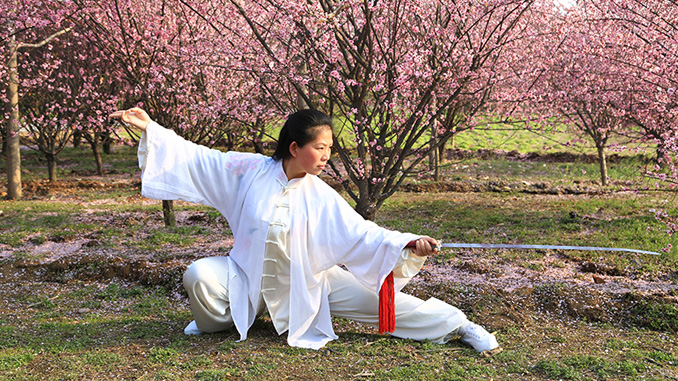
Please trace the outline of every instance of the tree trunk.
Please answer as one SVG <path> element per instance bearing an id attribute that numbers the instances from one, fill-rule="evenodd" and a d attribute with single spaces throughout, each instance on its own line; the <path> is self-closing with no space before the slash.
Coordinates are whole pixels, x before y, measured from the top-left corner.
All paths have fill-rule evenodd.
<path id="1" fill-rule="evenodd" d="M 666 148 L 665 144 L 663 140 L 662 140 L 657 144 L 656 151 L 656 157 L 655 164 L 659 165 L 662 168 L 666 166 Z"/>
<path id="2" fill-rule="evenodd" d="M 430 157 L 431 162 L 432 160 L 432 165 L 434 173 L 434 181 L 437 181 L 436 182 L 440 181 L 440 164 L 439 153 L 437 148 L 435 148 L 431 150 Z"/>
<path id="3" fill-rule="evenodd" d="M 7 122 L 6 133 L 7 182 L 7 199 L 11 200 L 20 199 L 22 195 L 21 179 L 20 132 L 18 102 L 18 74 L 17 69 L 18 65 L 17 48 L 15 38 L 11 36 L 9 47 L 11 54 L 8 65 L 8 91 L 7 96 L 9 100 L 9 118 Z"/>
<path id="4" fill-rule="evenodd" d="M 99 150 L 99 145 L 97 144 L 96 137 L 95 137 L 90 144 L 95 160 L 97 168 L 97 172 L 99 176 L 103 176 L 104 174 L 103 166 L 102 161 L 101 154 Z"/>
<path id="5" fill-rule="evenodd" d="M 172 227 L 176 226 L 176 218 L 173 207 L 173 201 L 171 200 L 164 200 L 162 201 L 163 207 L 163 214 L 165 227 Z"/>
<path id="6" fill-rule="evenodd" d="M 599 146 L 598 148 L 597 146 L 599 160 L 600 170 L 601 180 L 601 184 L 604 186 L 608 185 L 608 173 L 607 169 L 606 156 L 604 148 L 604 146 Z"/>
<path id="7" fill-rule="evenodd" d="M 440 181 L 440 159 L 439 152 L 437 146 L 431 150 L 429 156 L 430 168 L 434 173 L 434 181 Z M 431 141 L 430 143 L 433 147 L 438 141 L 437 130 L 435 126 L 431 126 Z"/>
<path id="8" fill-rule="evenodd" d="M 373 201 L 369 200 L 367 196 L 361 197 L 360 198 L 355 208 L 356 212 L 358 212 L 361 216 L 367 220 L 373 221 L 376 216 L 376 206 Z"/>
<path id="9" fill-rule="evenodd" d="M 234 137 L 232 133 L 228 133 L 226 136 L 226 145 L 227 151 L 232 151 L 235 149 L 234 146 Z"/>
<path id="10" fill-rule="evenodd" d="M 309 108 L 308 104 L 307 104 L 301 94 L 298 94 L 297 97 L 297 108 L 300 110 Z"/>
<path id="11" fill-rule="evenodd" d="M 255 152 L 259 154 L 264 154 L 264 147 L 262 141 L 265 136 L 262 125 L 263 124 L 258 117 L 254 126 L 256 133 L 252 140 Z"/>
<path id="12" fill-rule="evenodd" d="M 56 158 L 54 155 L 50 154 L 45 154 L 47 161 L 47 169 L 49 182 L 53 183 L 57 181 L 57 167 Z"/>
<path id="13" fill-rule="evenodd" d="M 302 92 L 304 92 L 303 87 L 301 90 L 297 92 L 297 97 L 296 101 L 298 110 L 309 109 L 309 105 L 306 102 L 303 95 L 306 95 Z M 300 62 L 297 66 L 297 71 L 302 75 L 306 74 L 308 70 L 307 65 L 303 60 L 298 61 Z"/>
<path id="14" fill-rule="evenodd" d="M 110 133 L 106 133 L 102 134 L 102 143 L 103 151 L 105 154 L 110 155 L 112 151 L 112 139 L 110 135 Z"/>
<path id="15" fill-rule="evenodd" d="M 448 144 L 448 141 L 452 141 L 451 142 L 452 149 L 454 149 L 454 139 L 455 135 L 454 134 L 442 139 L 442 140 L 438 148 L 438 155 L 439 165 L 445 163 L 446 159 L 445 152 L 445 148 Z"/>
<path id="16" fill-rule="evenodd" d="M 82 139 L 82 131 L 77 129 L 73 131 L 72 139 L 73 147 L 76 148 L 77 148 L 81 145 Z"/>

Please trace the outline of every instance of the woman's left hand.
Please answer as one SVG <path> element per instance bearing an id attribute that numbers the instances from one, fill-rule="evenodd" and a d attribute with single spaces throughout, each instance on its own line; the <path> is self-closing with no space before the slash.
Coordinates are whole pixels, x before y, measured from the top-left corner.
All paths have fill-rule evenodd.
<path id="1" fill-rule="evenodd" d="M 418 256 L 428 256 L 434 254 L 438 254 L 439 250 L 437 246 L 439 241 L 427 236 L 425 236 L 420 238 L 415 241 L 415 248 L 412 249 L 414 254 Z"/>
<path id="2" fill-rule="evenodd" d="M 147 113 L 143 109 L 136 107 L 126 110 L 120 110 L 116 111 L 109 115 L 110 118 L 114 118 L 121 119 L 123 122 L 133 126 L 141 130 L 141 131 L 145 131 L 147 127 L 151 120 Z"/>

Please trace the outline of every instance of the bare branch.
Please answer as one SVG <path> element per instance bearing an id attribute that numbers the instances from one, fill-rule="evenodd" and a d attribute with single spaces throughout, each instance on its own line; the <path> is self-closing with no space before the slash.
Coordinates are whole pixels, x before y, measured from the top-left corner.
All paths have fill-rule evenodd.
<path id="1" fill-rule="evenodd" d="M 57 32 L 42 40 L 41 42 L 32 44 L 26 43 L 19 43 L 17 47 L 17 49 L 26 48 L 38 48 L 43 46 L 59 36 L 69 32 L 74 28 L 72 27 L 69 27 Z"/>

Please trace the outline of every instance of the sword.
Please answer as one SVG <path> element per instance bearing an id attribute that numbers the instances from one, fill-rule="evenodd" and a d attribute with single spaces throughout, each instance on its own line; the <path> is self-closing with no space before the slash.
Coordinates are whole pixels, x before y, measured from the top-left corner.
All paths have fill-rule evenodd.
<path id="1" fill-rule="evenodd" d="M 489 244 L 467 243 L 444 243 L 440 242 L 440 247 L 445 248 L 470 248 L 493 249 L 526 249 L 530 250 L 537 249 L 568 250 L 593 251 L 610 251 L 657 255 L 662 255 L 657 252 L 633 249 L 625 248 L 600 247 L 588 246 L 549 245 L 535 245 L 513 244 Z M 415 241 L 410 241 L 406 246 L 406 248 L 415 248 L 416 246 Z M 432 245 L 435 250 L 436 245 Z"/>
<path id="2" fill-rule="evenodd" d="M 493 249 L 526 249 L 530 250 L 535 249 L 570 250 L 593 251 L 613 251 L 655 255 L 660 255 L 660 253 L 648 251 L 624 248 L 581 246 L 543 245 L 501 244 L 456 243 L 443 243 L 439 240 L 439 247 L 454 248 L 470 248 Z M 379 332 L 383 334 L 385 332 L 393 332 L 395 329 L 395 308 L 394 303 L 395 297 L 393 272 L 391 272 L 384 280 L 379 290 Z M 412 249 L 416 247 L 416 240 L 412 240 L 404 247 Z M 434 250 L 438 245 L 432 244 Z"/>

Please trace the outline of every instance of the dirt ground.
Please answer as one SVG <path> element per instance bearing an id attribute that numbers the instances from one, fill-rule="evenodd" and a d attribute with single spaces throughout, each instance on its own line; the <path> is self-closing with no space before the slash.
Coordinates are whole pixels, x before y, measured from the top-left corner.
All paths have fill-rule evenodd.
<path id="1" fill-rule="evenodd" d="M 560 318 L 585 319 L 589 321 L 615 323 L 626 322 L 640 299 L 661 303 L 678 304 L 678 271 L 642 276 L 607 264 L 584 261 L 569 256 L 567 251 L 542 250 L 538 252 L 538 258 L 530 261 L 509 261 L 503 251 L 491 250 L 460 249 L 449 260 L 439 261 L 433 257 L 407 287 L 405 291 L 424 297 L 446 292 L 445 285 L 464 285 L 469 293 L 454 299 L 463 310 L 477 310 L 477 303 L 486 301 L 489 294 L 499 301 L 485 317 L 486 324 L 497 329 L 516 324 L 529 324 L 533 315 L 544 314 Z M 224 247 L 232 247 L 233 241 L 231 236 L 207 236 L 187 248 L 167 247 L 158 259 L 155 253 L 100 248 L 95 234 L 61 242 L 49 241 L 30 247 L 22 260 L 4 263 L 0 269 L 0 283 L 37 275 L 41 281 L 57 281 L 66 273 L 81 280 L 100 280 L 121 279 L 151 285 L 164 285 L 181 294 L 180 278 L 186 266 L 198 258 L 222 252 Z M 52 202 L 73 202 L 72 197 L 83 189 L 102 189 L 140 187 L 137 180 L 102 181 L 90 180 L 59 181 L 56 185 L 45 182 L 27 183 L 25 189 L 27 198 L 51 197 Z M 161 218 L 150 221 L 143 214 L 125 213 L 110 217 L 97 215 L 88 205 L 120 204 L 120 199 L 100 199 L 95 201 L 78 201 L 85 213 L 79 217 L 84 221 L 97 221 L 101 224 L 120 223 L 134 224 L 143 223 L 151 227 L 161 228 Z M 178 225 L 201 225 L 206 219 L 203 212 L 179 211 L 177 215 Z M 454 193 L 454 198 L 470 200 L 481 196 L 474 192 Z M 126 201 L 131 203 L 154 204 L 158 202 L 131 195 Z M 14 250 L 3 244 L 0 248 L 0 259 L 10 257 Z M 449 191 L 437 185 L 424 189 L 408 189 L 412 191 Z M 543 194 L 554 194 L 550 187 L 528 187 L 530 193 L 541 188 Z M 644 259 L 641 255 L 633 259 L 640 265 Z M 597 192 L 598 188 L 590 187 L 588 192 Z M 563 197 L 574 193 L 562 192 Z"/>
<path id="2" fill-rule="evenodd" d="M 663 332 L 673 339 L 656 343 L 656 350 L 672 354 L 677 350 L 675 316 L 667 320 L 667 325 L 658 327 L 653 306 L 678 305 L 678 270 L 641 273 L 600 262 L 587 261 L 569 255 L 567 251 L 541 250 L 532 258 L 513 260 L 505 251 L 460 249 L 447 259 L 431 258 L 422 270 L 403 291 L 424 298 L 435 297 L 455 305 L 492 331 L 505 332 L 520 327 L 521 332 L 539 332 L 559 326 L 558 337 L 573 338 L 587 337 L 581 322 L 633 329 L 648 328 Z M 221 254 L 233 245 L 233 239 L 222 230 L 198 239 L 189 246 L 165 245 L 162 252 L 103 247 L 96 232 L 61 240 L 53 239 L 23 247 L 21 256 L 17 261 L 14 248 L 0 244 L 0 299 L 9 299 L 11 295 L 36 287 L 56 293 L 74 282 L 96 282 L 100 284 L 117 281 L 163 286 L 169 290 L 173 302 L 189 307 L 181 284 L 181 277 L 187 265 L 201 257 Z M 77 219 L 100 225 L 140 225 L 161 229 L 162 218 L 149 218 L 147 212 L 116 212 L 109 215 L 102 214 L 98 206 L 124 203 L 147 205 L 159 203 L 137 196 L 89 201 L 79 198 L 78 193 L 84 190 L 102 190 L 140 188 L 140 181 L 127 178 L 114 180 L 92 178 L 84 180 L 66 180 L 53 184 L 44 181 L 30 182 L 24 187 L 25 199 L 47 200 L 58 203 L 76 203 L 82 210 Z M 531 184 L 527 183 L 511 184 L 498 182 L 464 183 L 409 184 L 402 189 L 407 192 L 455 192 L 449 196 L 464 202 L 473 202 L 483 192 L 512 192 L 563 198 L 605 193 L 593 183 L 581 183 L 568 186 L 555 186 L 545 183 Z M 177 224 L 183 226 L 200 226 L 208 223 L 209 217 L 203 211 L 178 211 Z M 542 350 L 558 350 L 559 341 L 539 344 L 525 336 L 524 341 Z M 675 363 L 661 372 L 667 378 L 678 379 L 678 369 Z M 643 256 L 635 256 L 636 266 L 643 266 Z M 32 312 L 28 310 L 11 312 L 18 317 Z M 121 350 L 129 354 L 142 349 L 129 347 Z M 593 330 L 590 335 L 600 334 Z"/>

